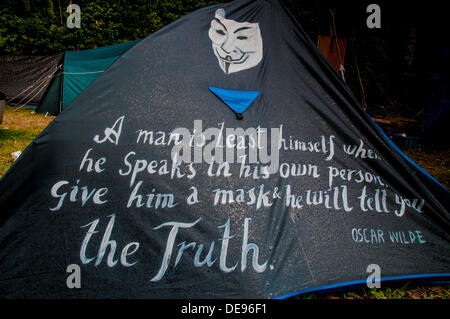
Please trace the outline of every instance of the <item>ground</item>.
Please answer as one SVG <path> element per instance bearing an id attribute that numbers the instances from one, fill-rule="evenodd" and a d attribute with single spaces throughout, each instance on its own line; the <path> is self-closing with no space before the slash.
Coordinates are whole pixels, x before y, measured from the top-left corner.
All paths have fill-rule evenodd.
<path id="1" fill-rule="evenodd" d="M 13 109 L 6 107 L 2 124 L 0 126 L 0 178 L 14 162 L 11 153 L 18 151 L 23 151 L 26 147 L 55 117 L 38 114 L 34 114 L 33 109 Z M 387 286 L 380 289 L 372 289 L 362 288 L 355 290 L 331 294 L 305 294 L 296 298 L 331 299 L 393 299 L 397 298 L 406 299 L 450 299 L 450 284 L 431 286 L 414 285 L 409 282 L 403 282 L 399 284 Z M 428 172 L 447 188 L 450 188 L 450 148 L 432 149 L 419 146 L 415 148 L 403 150 L 410 158 Z M 409 125 L 414 121 L 400 117 L 378 119 L 377 121 L 399 126 L 404 125 Z"/>
<path id="2" fill-rule="evenodd" d="M 14 162 L 11 153 L 18 151 L 23 151 L 30 142 L 52 121 L 55 117 L 32 113 L 32 109 L 13 109 L 6 107 L 4 114 L 3 121 L 0 127 L 0 178 Z"/>

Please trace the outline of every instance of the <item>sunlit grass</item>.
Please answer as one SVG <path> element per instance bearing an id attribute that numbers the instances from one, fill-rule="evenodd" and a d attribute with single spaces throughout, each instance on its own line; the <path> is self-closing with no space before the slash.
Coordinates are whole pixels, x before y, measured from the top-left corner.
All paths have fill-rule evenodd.
<path id="1" fill-rule="evenodd" d="M 23 151 L 30 143 L 55 117 L 38 114 L 34 114 L 33 109 L 12 109 L 6 106 L 2 123 L 0 126 L 0 177 L 5 173 L 14 162 L 11 153 L 18 151 Z"/>

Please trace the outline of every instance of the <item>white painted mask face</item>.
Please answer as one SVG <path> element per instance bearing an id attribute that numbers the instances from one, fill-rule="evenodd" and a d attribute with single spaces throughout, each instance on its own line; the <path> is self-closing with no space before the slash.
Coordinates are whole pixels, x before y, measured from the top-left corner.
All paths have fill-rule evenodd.
<path id="1" fill-rule="evenodd" d="M 262 39 L 258 23 L 242 22 L 238 22 L 225 18 L 225 11 L 222 9 L 218 9 L 215 14 L 215 18 L 211 22 L 211 26 L 209 30 L 209 37 L 212 42 L 212 47 L 222 70 L 227 74 L 236 72 L 254 67 L 261 61 L 263 52 L 263 46 Z"/>

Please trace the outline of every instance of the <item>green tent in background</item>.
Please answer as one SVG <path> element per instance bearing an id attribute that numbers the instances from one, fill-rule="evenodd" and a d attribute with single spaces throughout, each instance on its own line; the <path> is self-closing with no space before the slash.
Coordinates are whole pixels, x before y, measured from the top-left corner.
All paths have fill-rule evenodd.
<path id="1" fill-rule="evenodd" d="M 36 109 L 37 113 L 47 113 L 53 115 L 57 115 L 63 110 L 83 91 L 99 76 L 107 69 L 121 56 L 131 48 L 135 46 L 140 40 L 132 41 L 94 49 L 78 51 L 66 51 L 64 55 L 64 60 L 63 64 L 55 74 L 44 95 Z"/>

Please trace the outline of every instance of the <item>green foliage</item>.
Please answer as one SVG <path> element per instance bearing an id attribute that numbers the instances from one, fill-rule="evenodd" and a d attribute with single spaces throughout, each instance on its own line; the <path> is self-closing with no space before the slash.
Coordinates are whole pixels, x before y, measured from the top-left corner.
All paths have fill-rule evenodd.
<path id="1" fill-rule="evenodd" d="M 144 38 L 166 25 L 195 10 L 218 2 L 220 1 L 168 0 L 147 1 L 143 0 L 132 0 L 111 1 L 105 0 L 89 1 L 81 0 L 75 1 L 49 0 L 22 1 L 10 0 L 5 0 L 0 7 L 0 54 L 49 54 L 64 50 L 73 50 L 94 48 Z M 70 13 L 66 11 L 69 3 L 77 3 L 81 9 L 81 28 L 75 28 L 71 29 L 66 26 L 66 20 Z"/>
<path id="2" fill-rule="evenodd" d="M 403 299 L 405 296 L 405 290 L 403 289 L 394 289 L 390 288 L 382 289 L 373 288 L 367 291 L 364 291 L 365 293 L 366 298 L 373 299 Z"/>
<path id="3" fill-rule="evenodd" d="M 144 38 L 179 18 L 201 8 L 229 0 L 123 0 L 114 1 L 104 0 L 2 0 L 0 6 L 0 54 L 49 54 L 65 50 L 77 50 L 94 48 Z M 333 33 L 331 13 L 334 9 L 337 35 L 347 39 L 345 63 L 347 85 L 358 99 L 360 98 L 360 84 L 355 61 L 356 57 L 368 105 L 392 105 L 400 99 L 412 104 L 421 102 L 420 87 L 424 86 L 419 82 L 412 82 L 420 89 L 410 90 L 405 83 L 403 74 L 412 73 L 422 64 L 423 69 L 431 63 L 424 54 L 418 55 L 413 69 L 408 69 L 405 64 L 405 50 L 412 27 L 417 27 L 417 21 L 413 20 L 411 13 L 405 12 L 403 6 L 384 0 L 376 2 L 383 8 L 382 29 L 369 29 L 366 24 L 368 1 L 347 1 L 311 0 L 307 1 L 281 0 L 313 41 L 317 42 L 317 35 L 329 35 Z M 66 20 L 69 14 L 66 10 L 70 3 L 77 3 L 81 9 L 81 28 L 70 29 L 66 25 Z M 352 44 L 354 38 L 354 51 Z"/>
<path id="4" fill-rule="evenodd" d="M 450 292 L 449 285 L 437 286 L 420 286 L 408 287 L 411 282 L 407 282 L 404 286 L 394 286 L 379 289 L 375 288 L 369 289 L 363 287 L 358 289 L 333 294 L 313 293 L 304 294 L 295 296 L 294 299 L 298 300 L 325 299 L 366 300 L 375 299 L 379 300 L 398 299 L 450 299 Z"/>

